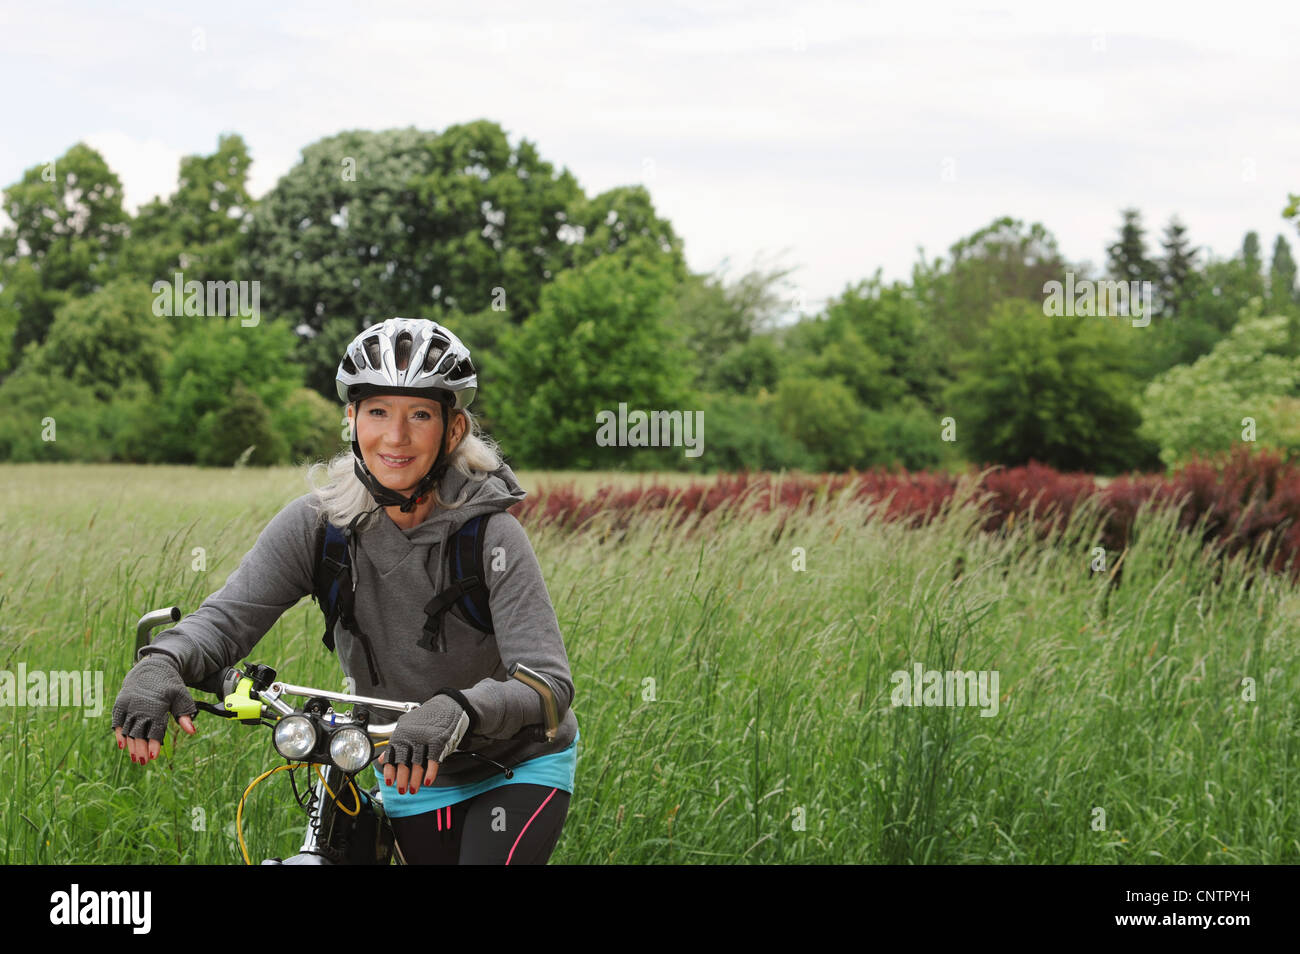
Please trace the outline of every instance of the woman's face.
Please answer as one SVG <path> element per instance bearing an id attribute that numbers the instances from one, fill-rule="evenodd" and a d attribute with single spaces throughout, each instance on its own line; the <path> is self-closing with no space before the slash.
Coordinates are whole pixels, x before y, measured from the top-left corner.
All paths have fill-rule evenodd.
<path id="1" fill-rule="evenodd" d="M 359 406 L 359 417 L 354 424 L 358 444 L 367 467 L 381 484 L 399 492 L 411 490 L 431 469 L 437 457 L 442 435 L 442 413 L 436 401 L 427 398 L 398 395 L 378 395 L 363 399 Z M 454 450 L 464 433 L 466 419 L 458 413 L 450 417 L 452 432 L 448 440 L 447 452 Z M 352 416 L 354 406 L 349 404 L 348 413 Z"/>

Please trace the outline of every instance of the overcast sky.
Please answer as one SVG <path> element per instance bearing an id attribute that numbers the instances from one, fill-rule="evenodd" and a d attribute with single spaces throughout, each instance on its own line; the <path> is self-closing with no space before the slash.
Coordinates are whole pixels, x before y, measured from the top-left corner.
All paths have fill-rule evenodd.
<path id="1" fill-rule="evenodd" d="M 544 158 L 571 171 L 590 196 L 621 184 L 642 182 L 681 236 L 693 270 L 780 262 L 798 268 L 796 293 L 807 310 L 881 267 L 887 279 L 907 277 L 922 245 L 929 258 L 1004 213 L 1049 227 L 1068 259 L 1102 264 L 1125 205 L 1139 206 L 1153 241 L 1173 213 L 1182 217 L 1194 242 L 1226 257 L 1253 228 L 1269 251 L 1278 232 L 1300 244 L 1295 225 L 1279 218 L 1289 191 L 1300 192 L 1300 12 L 1292 3 L 978 3 L 607 3 L 549 0 L 527 3 L 42 3 L 0 9 L 0 74 L 5 104 L 0 123 L 0 186 L 83 140 L 100 151 L 124 183 L 128 208 L 174 190 L 180 156 L 214 151 L 221 131 L 240 132 L 252 151 L 251 191 L 261 196 L 292 166 L 304 146 L 341 130 L 415 126 L 429 131 L 484 117 L 537 144 Z"/>

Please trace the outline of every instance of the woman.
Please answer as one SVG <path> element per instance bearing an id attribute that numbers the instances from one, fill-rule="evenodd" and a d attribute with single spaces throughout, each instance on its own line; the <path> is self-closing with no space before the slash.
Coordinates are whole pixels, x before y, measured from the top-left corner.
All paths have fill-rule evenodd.
<path id="1" fill-rule="evenodd" d="M 352 448 L 329 463 L 329 484 L 293 501 L 275 516 L 223 588 L 142 650 L 116 701 L 112 720 L 117 741 L 139 765 L 157 757 L 170 713 L 190 735 L 197 708 L 185 687 L 245 658 L 279 616 L 313 591 L 318 532 L 324 520 L 347 529 L 355 597 L 349 626 L 341 619 L 334 632 L 339 658 L 358 695 L 426 703 L 399 718 L 389 746 L 381 751 L 385 804 L 402 856 L 409 863 L 546 863 L 559 837 L 574 783 L 578 726 L 571 706 L 574 690 L 563 640 L 535 554 L 519 522 L 505 510 L 526 496 L 490 439 L 480 436 L 468 409 L 478 383 L 468 350 L 453 333 L 429 320 L 392 318 L 357 335 L 340 362 L 336 384 L 353 430 Z M 457 606 L 444 613 L 434 639 L 424 638 L 430 599 L 450 586 L 446 544 L 463 522 L 485 513 L 484 561 L 492 634 L 469 625 Z M 531 687 L 506 677 L 506 665 L 518 661 L 544 676 L 554 692 L 561 722 L 553 743 L 510 741 L 524 726 L 543 722 L 540 698 Z"/>

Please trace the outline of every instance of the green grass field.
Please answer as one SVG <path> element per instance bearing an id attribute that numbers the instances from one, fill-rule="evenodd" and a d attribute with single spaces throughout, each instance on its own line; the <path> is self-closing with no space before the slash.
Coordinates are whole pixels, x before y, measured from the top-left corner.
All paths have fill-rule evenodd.
<path id="1" fill-rule="evenodd" d="M 1039 544 L 1022 523 L 997 538 L 979 534 L 971 508 L 957 505 L 929 527 L 911 530 L 870 519 L 865 504 L 833 503 L 816 515 L 740 517 L 723 510 L 675 532 L 656 514 L 625 535 L 529 529 L 567 642 L 582 735 L 576 792 L 553 863 L 1300 863 L 1300 644 L 1294 633 L 1300 590 L 1238 561 L 1220 566 L 1161 517 L 1144 517 L 1123 562 L 1122 585 L 1089 568 L 1096 532 L 1082 513 L 1060 540 Z M 272 515 L 307 488 L 300 470 L 207 470 L 179 467 L 13 465 L 0 467 L 6 545 L 0 553 L 0 670 L 103 670 L 105 699 L 98 719 L 73 708 L 0 707 L 0 859 L 7 863 L 239 863 L 231 822 L 246 783 L 277 763 L 268 732 L 199 716 L 197 737 L 171 735 L 160 758 L 142 770 L 117 749 L 110 727 L 111 703 L 129 666 L 136 619 L 147 610 L 177 603 L 187 613 L 220 586 Z M 337 661 L 320 646 L 321 616 L 306 598 L 275 624 L 252 656 L 300 684 L 342 686 Z M 925 669 L 996 670 L 1000 677 L 998 714 L 984 718 L 977 707 L 894 707 L 891 673 Z M 304 825 L 282 772 L 256 788 L 244 810 L 244 830 L 254 859 L 296 851 Z M 556 475 L 520 474 L 526 490 Z M 206 550 L 206 571 L 192 570 L 196 546 Z M 807 569 L 793 568 L 801 546 Z"/>

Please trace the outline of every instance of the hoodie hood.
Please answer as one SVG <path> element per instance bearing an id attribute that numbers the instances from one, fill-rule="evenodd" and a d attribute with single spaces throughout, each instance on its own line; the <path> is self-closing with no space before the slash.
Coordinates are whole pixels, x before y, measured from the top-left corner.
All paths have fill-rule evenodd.
<path id="1" fill-rule="evenodd" d="M 441 570 L 433 568 L 434 561 L 445 562 L 439 556 L 447 540 L 467 521 L 475 516 L 503 511 L 526 498 L 526 494 L 509 467 L 503 463 L 500 468 L 480 480 L 470 480 L 454 468 L 449 469 L 438 486 L 440 500 L 454 502 L 464 494 L 466 498 L 462 505 L 453 509 L 439 507 L 422 523 L 410 529 L 399 528 L 384 509 L 379 509 L 373 525 L 355 539 L 355 545 L 360 546 L 381 574 L 387 574 L 405 560 L 411 551 L 420 547 L 430 547 L 428 556 L 434 581 L 441 581 Z M 353 565 L 358 566 L 354 556 Z"/>
<path id="2" fill-rule="evenodd" d="M 413 545 L 441 542 L 468 520 L 478 515 L 503 511 L 526 499 L 526 494 L 509 466 L 503 463 L 500 468 L 481 480 L 471 480 L 454 468 L 450 468 L 440 482 L 438 491 L 440 500 L 453 503 L 464 495 L 466 499 L 462 505 L 453 509 L 439 507 L 422 523 L 410 529 L 402 529 L 392 522 L 385 511 L 381 511 L 388 526 L 400 533 Z"/>

